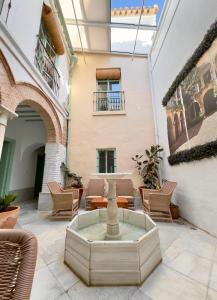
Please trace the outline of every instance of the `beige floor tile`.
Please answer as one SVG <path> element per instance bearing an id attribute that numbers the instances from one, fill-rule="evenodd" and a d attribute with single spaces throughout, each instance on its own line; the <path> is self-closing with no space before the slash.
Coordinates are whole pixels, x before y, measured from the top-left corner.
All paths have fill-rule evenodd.
<path id="1" fill-rule="evenodd" d="M 49 269 L 52 273 L 57 279 L 61 286 L 63 287 L 64 291 L 66 291 L 79 281 L 79 279 L 66 265 L 62 262 L 53 262 L 55 263 L 51 263 L 48 267 Z"/>
<path id="2" fill-rule="evenodd" d="M 56 279 L 48 268 L 49 267 L 44 267 L 37 271 L 36 272 L 34 277 L 33 288 L 32 286 L 31 300 L 49 300 L 56 299 L 59 295 L 63 294 L 64 291 Z"/>
<path id="3" fill-rule="evenodd" d="M 206 296 L 206 287 L 186 277 L 162 264 L 154 271 L 146 281 L 140 288 L 142 292 L 143 292 L 153 300 L 194 300 L 205 300 Z"/>
<path id="4" fill-rule="evenodd" d="M 210 289 L 208 289 L 208 293 L 207 298 L 206 300 L 217 300 L 217 291 Z"/>
<path id="5" fill-rule="evenodd" d="M 71 288 L 69 289 L 68 293 L 72 300 L 87 300 L 85 299 L 92 300 L 123 300 L 130 299 L 130 298 L 135 292 L 137 288 L 137 287 L 130 286 L 120 287 L 88 287 L 85 285 L 80 281 Z"/>
<path id="6" fill-rule="evenodd" d="M 212 261 L 205 258 L 200 257 L 192 253 L 187 251 L 183 251 L 182 249 L 173 247 L 170 247 L 167 251 L 165 255 L 165 257 L 163 261 L 166 265 L 183 274 L 205 285 L 209 284 L 208 283 L 210 271 L 212 263 Z"/>
<path id="7" fill-rule="evenodd" d="M 132 296 L 131 298 L 130 296 L 130 300 L 151 300 L 151 298 L 144 294 L 141 290 L 137 289 L 136 291 Z"/>
<path id="8" fill-rule="evenodd" d="M 207 234 L 207 235 L 203 233 L 202 234 L 200 230 L 197 231 L 193 230 L 190 233 L 189 231 L 184 233 L 178 238 L 174 241 L 173 246 L 177 247 L 190 252 L 199 256 L 209 259 L 213 259 L 214 256 L 216 239 L 215 239 L 211 237 Z"/>
<path id="9" fill-rule="evenodd" d="M 65 293 L 61 295 L 54 299 L 57 300 L 71 300 L 71 298 L 67 295 L 69 294 Z"/>
<path id="10" fill-rule="evenodd" d="M 46 266 L 46 265 L 40 254 L 38 253 L 36 264 L 36 270 L 38 270 Z"/>
<path id="11" fill-rule="evenodd" d="M 209 286 L 210 288 L 216 290 L 217 292 L 217 263 L 214 263 L 212 267 L 212 271 L 211 272 Z"/>
<path id="12" fill-rule="evenodd" d="M 217 262 L 217 247 L 216 247 L 214 255 L 214 261 Z"/>

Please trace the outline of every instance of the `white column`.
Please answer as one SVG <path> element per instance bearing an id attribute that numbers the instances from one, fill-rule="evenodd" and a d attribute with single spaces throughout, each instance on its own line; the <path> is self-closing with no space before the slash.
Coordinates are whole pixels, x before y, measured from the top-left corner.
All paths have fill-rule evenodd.
<path id="1" fill-rule="evenodd" d="M 7 123 L 7 119 L 8 121 L 7 115 L 5 113 L 1 113 L 0 111 L 0 159 L 1 157 L 1 156 L 4 140 Z"/>
<path id="2" fill-rule="evenodd" d="M 38 207 L 39 210 L 51 210 L 52 206 L 49 189 L 48 190 L 47 182 L 51 181 L 55 181 L 63 185 L 64 175 L 62 172 L 60 167 L 62 162 L 66 163 L 65 162 L 66 158 L 66 147 L 61 144 L 55 143 L 47 143 L 45 149 L 45 162 L 43 180 L 42 191 L 39 196 Z"/>
<path id="3" fill-rule="evenodd" d="M 6 128 L 8 119 L 12 119 L 13 117 L 17 117 L 17 114 L 12 112 L 5 107 L 1 105 L 0 106 L 0 160 L 1 158 L 2 150 L 4 141 Z"/>

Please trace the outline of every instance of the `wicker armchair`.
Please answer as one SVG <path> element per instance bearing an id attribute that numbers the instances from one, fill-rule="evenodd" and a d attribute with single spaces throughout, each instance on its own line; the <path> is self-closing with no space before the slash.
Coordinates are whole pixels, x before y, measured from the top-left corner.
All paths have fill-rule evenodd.
<path id="1" fill-rule="evenodd" d="M 65 190 L 61 188 L 57 182 L 49 182 L 47 184 L 52 196 L 53 204 L 52 214 L 49 218 L 56 219 L 64 219 L 68 218 L 71 219 L 76 215 L 78 211 L 79 201 L 79 190 L 74 188 Z"/>
<path id="2" fill-rule="evenodd" d="M 135 208 L 135 196 L 136 190 L 133 186 L 133 183 L 131 179 L 117 179 L 116 182 L 116 193 L 117 197 L 122 197 L 127 199 L 128 203 L 128 208 L 132 210 L 136 209 Z"/>
<path id="3" fill-rule="evenodd" d="M 26 231 L 13 229 L 14 230 L 1 229 L 0 232 L 0 299 L 5 300 L 29 300 L 31 292 L 34 273 L 35 269 L 37 254 L 37 241 L 35 237 L 32 233 Z"/>
<path id="4" fill-rule="evenodd" d="M 85 189 L 86 197 L 85 195 L 86 203 L 86 210 L 91 210 L 91 202 L 94 198 L 98 198 L 104 197 L 105 191 L 105 184 L 104 179 L 90 179 L 88 183 L 88 186 L 86 190 Z"/>
<path id="5" fill-rule="evenodd" d="M 170 205 L 172 196 L 174 191 L 177 184 L 176 182 L 166 181 L 163 185 L 161 189 L 159 191 L 153 190 L 148 190 L 144 189 L 142 190 L 143 196 L 143 200 L 144 212 L 148 214 L 152 219 L 157 220 L 168 221 L 172 221 L 172 217 L 170 209 Z"/>

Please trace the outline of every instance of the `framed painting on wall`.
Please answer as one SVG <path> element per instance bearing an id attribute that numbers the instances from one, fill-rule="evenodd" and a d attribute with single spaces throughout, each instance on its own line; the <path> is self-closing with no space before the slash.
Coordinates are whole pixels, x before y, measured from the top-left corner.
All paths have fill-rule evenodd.
<path id="1" fill-rule="evenodd" d="M 217 155 L 217 22 L 215 22 L 207 33 L 203 40 L 192 56 L 186 64 L 173 83 L 163 100 L 163 104 L 166 108 L 168 140 L 170 151 L 170 155 L 168 160 L 171 165 L 202 159 L 208 157 Z"/>

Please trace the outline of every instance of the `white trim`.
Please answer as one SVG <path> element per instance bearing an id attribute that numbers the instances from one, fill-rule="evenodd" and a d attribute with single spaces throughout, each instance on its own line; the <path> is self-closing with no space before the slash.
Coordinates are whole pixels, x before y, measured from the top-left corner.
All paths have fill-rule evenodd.
<path id="1" fill-rule="evenodd" d="M 13 119 L 14 117 L 18 117 L 18 114 L 13 112 L 14 111 L 9 110 L 8 108 L 1 104 L 0 105 L 0 113 L 1 115 L 1 111 L 8 116 L 9 119 Z"/>
<path id="2" fill-rule="evenodd" d="M 62 115 L 63 117 L 67 117 L 67 113 L 63 106 L 62 106 L 58 100 L 58 99 L 49 86 L 41 74 L 37 69 L 31 62 L 24 53 L 15 40 L 9 32 L 7 28 L 0 18 L 0 30 L 1 30 L 3 34 L 1 37 L 0 35 L 0 40 L 6 47 L 9 51 L 25 70 L 28 74 L 35 82 L 42 91 L 52 100 L 53 104 L 56 108 Z M 6 42 L 3 37 L 3 36 L 4 35 L 6 39 Z M 17 54 L 15 52 L 16 50 Z"/>
<path id="3" fill-rule="evenodd" d="M 163 12 L 160 21 L 159 27 L 156 33 L 151 49 L 149 53 L 149 56 L 152 57 L 152 53 L 158 42 L 159 38 L 161 35 L 162 28 L 166 28 L 164 26 L 165 21 L 168 17 L 167 15 L 172 3 L 174 4 L 175 2 L 174 0 L 166 0 L 165 4 L 164 5 Z M 177 2 L 172 15 L 170 18 L 169 23 L 163 36 L 163 38 L 159 47 L 158 53 L 157 56 L 153 62 L 151 58 L 151 70 L 153 71 L 154 68 L 158 60 L 158 58 L 161 52 L 161 50 L 166 39 L 172 23 L 178 7 L 180 3 L 181 0 L 176 0 L 176 3 Z"/>
<path id="4" fill-rule="evenodd" d="M 84 49 L 85 54 L 94 54 L 109 55 L 120 56 L 124 56 L 131 57 L 132 55 L 132 53 L 128 52 L 109 51 L 103 50 L 96 50 Z M 149 53 L 140 54 L 136 53 L 135 52 L 134 57 L 139 58 L 143 58 L 141 59 L 148 58 Z M 80 48 L 74 48 L 75 53 L 81 54 L 82 52 Z"/>
<path id="5" fill-rule="evenodd" d="M 148 72 L 150 83 L 150 87 L 152 103 L 152 108 L 153 116 L 155 131 L 155 135 L 156 143 L 159 144 L 158 126 L 157 118 L 156 107 L 155 98 L 156 100 L 155 93 L 154 84 L 151 71 L 151 57 L 149 57 L 148 62 Z"/>
<path id="6" fill-rule="evenodd" d="M 104 116 L 119 115 L 126 115 L 126 112 L 124 111 L 100 111 L 92 113 L 93 116 Z"/>

